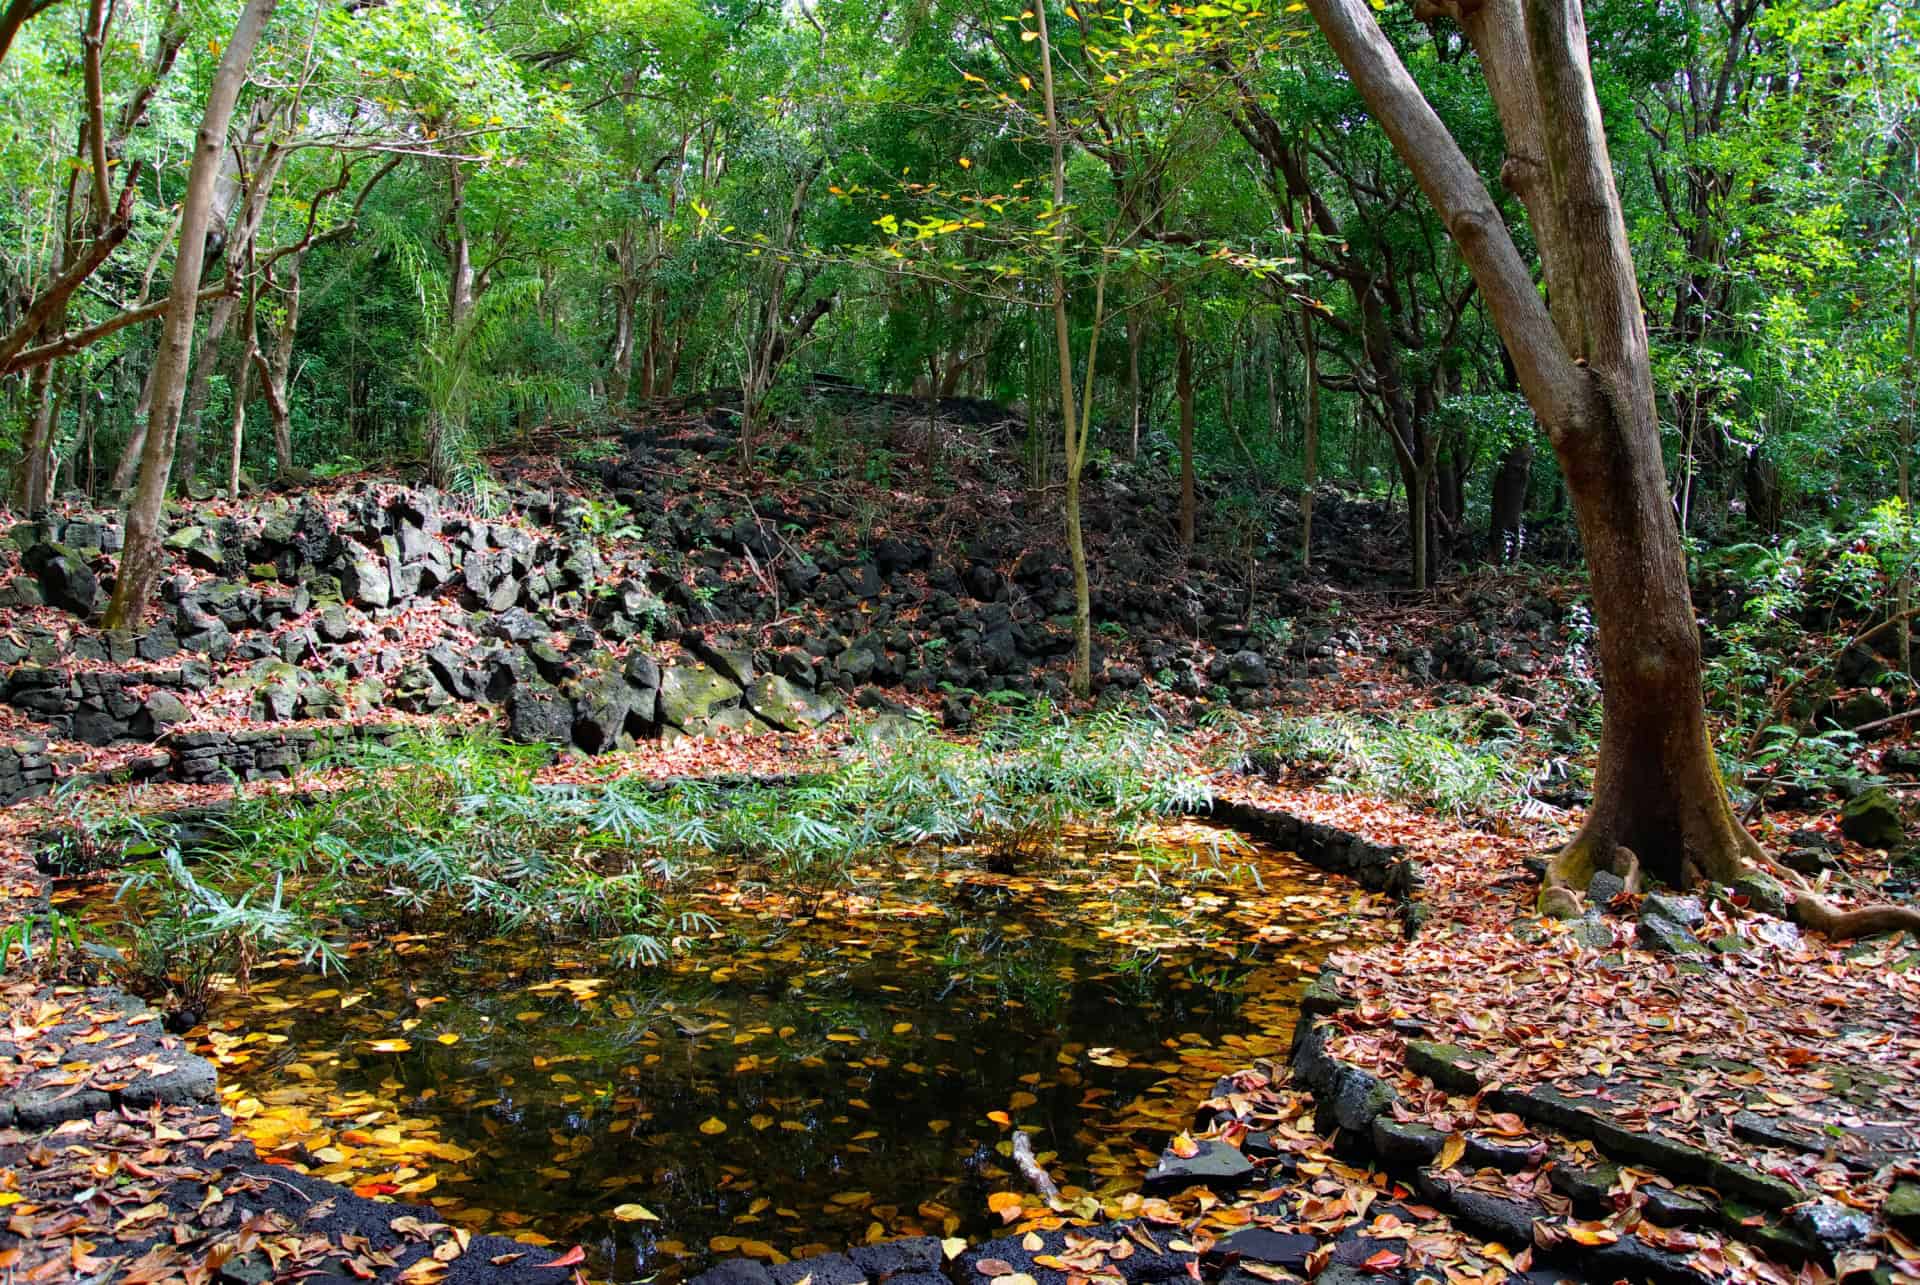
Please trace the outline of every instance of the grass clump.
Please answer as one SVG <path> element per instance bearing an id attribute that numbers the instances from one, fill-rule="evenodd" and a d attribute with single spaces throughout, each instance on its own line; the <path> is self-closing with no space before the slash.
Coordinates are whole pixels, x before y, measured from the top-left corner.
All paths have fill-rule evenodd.
<path id="1" fill-rule="evenodd" d="M 1255 766 L 1293 770 L 1333 790 L 1371 795 L 1440 812 L 1456 818 L 1487 818 L 1517 812 L 1530 815 L 1541 808 L 1531 793 L 1538 785 L 1566 771 L 1563 760 L 1539 760 L 1528 753 L 1516 725 L 1503 715 L 1469 707 L 1445 707 L 1392 718 L 1336 713 L 1280 718 L 1267 724 L 1238 753 Z"/>
<path id="2" fill-rule="evenodd" d="M 505 744 L 487 733 L 421 732 L 388 747 L 357 747 L 342 757 L 352 783 L 321 795 L 245 792 L 201 838 L 148 834 L 121 891 L 136 920 L 129 964 L 153 991 L 169 986 L 188 1006 L 201 1007 L 222 974 L 243 981 L 263 952 L 286 949 L 314 968 L 338 967 L 348 938 L 440 928 L 608 941 L 616 962 L 632 966 L 662 962 L 712 926 L 705 916 L 680 908 L 677 893 L 701 872 L 725 868 L 815 900 L 873 858 L 932 846 L 976 846 L 995 864 L 1042 860 L 1074 828 L 1130 839 L 1152 820 L 1205 803 L 1207 791 L 1160 726 L 1113 712 L 1075 721 L 1037 703 L 988 717 L 975 743 L 951 743 L 921 724 L 863 741 L 831 768 L 792 784 L 659 783 L 631 777 L 590 784 L 544 782 L 545 750 Z"/>

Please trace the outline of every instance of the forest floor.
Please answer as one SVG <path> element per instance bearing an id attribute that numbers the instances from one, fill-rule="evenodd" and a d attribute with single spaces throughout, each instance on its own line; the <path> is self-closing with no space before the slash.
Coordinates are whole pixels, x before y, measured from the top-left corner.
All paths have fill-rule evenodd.
<path id="1" fill-rule="evenodd" d="M 1544 853 L 1567 835 L 1571 814 L 1537 799 L 1492 815 L 1414 807 L 1288 769 L 1254 772 L 1226 747 L 1259 737 L 1272 708 L 1296 717 L 1459 704 L 1521 726 L 1530 754 L 1556 755 L 1555 730 L 1576 721 L 1558 617 L 1579 586 L 1546 573 L 1475 573 L 1414 602 L 1391 584 L 1392 532 L 1359 504 L 1327 506 L 1328 577 L 1257 586 L 1270 613 L 1305 621 L 1273 682 L 1207 703 L 1203 682 L 1155 689 L 1220 802 L 1276 810 L 1403 850 L 1421 871 L 1419 932 L 1402 940 L 1380 930 L 1334 949 L 1307 1006 L 1302 1059 L 1287 1059 L 1285 1033 L 1232 1049 L 1242 1073 L 1218 1085 L 1194 1130 L 1175 1127 L 1152 1191 L 1104 1191 L 1090 1203 L 1003 1189 L 988 1208 L 1007 1238 L 893 1262 L 789 1257 L 764 1241 L 720 1236 L 710 1251 L 756 1254 L 762 1267 L 729 1269 L 728 1284 L 847 1285 L 890 1277 L 899 1285 L 1208 1282 L 1616 1279 L 1920 1283 L 1920 943 L 1898 937 L 1841 946 L 1732 904 L 1623 896 L 1582 922 L 1542 922 L 1532 913 Z M 214 1082 L 223 1049 L 201 1028 L 179 1036 L 99 990 L 13 973 L 0 994 L 0 1268 L 17 1280 L 254 1281 L 292 1278 L 551 1281 L 582 1269 L 579 1246 L 520 1243 L 413 1205 L 459 1148 L 395 1134 L 414 1154 L 399 1166 L 372 1140 L 360 1194 L 298 1173 L 221 1108 Z M 884 479 L 828 489 L 790 475 L 774 489 L 820 560 L 894 531 L 957 547 L 1026 615 L 1012 621 L 1038 692 L 1057 682 L 1059 565 L 1021 556 L 1039 528 L 1017 517 L 1005 475 L 958 476 L 951 502 L 898 493 Z M 1103 635 L 1114 668 L 1207 675 L 1256 637 L 1236 567 L 1169 556 L 1162 502 L 1114 480 L 1095 507 L 1094 547 L 1118 590 L 1108 606 L 1141 619 L 1131 636 Z M 546 780 L 777 775 L 830 762 L 870 714 L 856 709 L 805 734 L 685 736 L 556 761 Z M 782 645 L 750 610 L 769 582 L 752 556 L 698 561 L 739 490 L 715 462 L 681 450 L 671 471 L 637 454 L 607 468 L 663 477 L 660 519 L 696 545 L 679 605 L 736 612 L 752 646 Z M 0 812 L 0 923 L 44 906 L 50 881 L 32 859 L 40 831 L 72 816 L 204 806 L 235 787 L 159 780 L 29 801 Z M 1829 879 L 1867 893 L 1897 885 L 1894 857 L 1841 836 L 1833 799 L 1757 820 L 1764 844 L 1816 851 Z M 934 629 L 930 576 L 909 569 L 882 595 L 795 603 L 774 630 L 847 634 L 882 605 L 905 630 Z M 356 661 L 469 635 L 474 617 L 424 598 L 382 613 L 340 652 Z M 253 726 L 247 688 L 215 682 L 186 697 L 186 727 L 208 733 Z M 117 771 L 154 756 L 152 744 L 54 744 L 68 771 Z M 584 470 L 531 442 L 525 474 L 539 486 L 580 487 Z M 485 707 L 469 702 L 412 714 L 377 708 L 350 717 L 454 725 L 487 721 Z M 75 631 L 54 612 L 12 607 L 0 632 L 41 631 L 64 654 Z M 303 769 L 245 789 L 326 791 L 339 770 Z M 855 703 L 943 711 L 932 684 Z M 1003 626 L 990 604 L 945 617 L 970 638 Z M 3 731 L 44 736 L 46 727 L 5 706 Z M 1373 897 L 1365 914 L 1382 930 L 1391 907 Z M 705 420 L 689 415 L 673 431 L 697 439 Z"/>
<path id="2" fill-rule="evenodd" d="M 1920 1174 L 1920 952 L 1897 938 L 1846 947 L 1719 906 L 1692 933 L 1704 949 L 1679 955 L 1642 948 L 1625 898 L 1603 918 L 1569 926 L 1532 918 L 1538 856 L 1564 829 L 1550 818 L 1467 826 L 1374 798 L 1220 772 L 1219 796 L 1269 806 L 1405 849 L 1423 869 L 1426 920 L 1417 937 L 1335 952 L 1328 963 L 1341 1001 L 1321 1008 L 1331 1057 L 1390 1088 L 1387 1134 L 1413 1149 L 1411 1165 L 1353 1149 L 1326 1103 L 1277 1061 L 1264 1061 L 1220 1100 L 1226 1120 L 1167 1153 L 1263 1134 L 1285 1163 L 1262 1158 L 1243 1188 L 1123 1199 L 1063 1213 L 1031 1194 L 1001 1210 L 1012 1236 L 947 1265 L 964 1282 L 1024 1274 L 1044 1285 L 1165 1270 L 1215 1277 L 1495 1280 L 1532 1271 L 1593 1279 L 1648 1273 L 1664 1279 L 1810 1281 L 1869 1272 L 1882 1281 L 1920 1280 L 1912 1183 Z M 211 1104 L 126 1093 L 124 1085 L 172 1073 L 188 1050 L 182 1041 L 103 1006 L 94 992 L 16 982 L 7 989 L 9 1058 L 0 1095 L 13 1102 L 28 1075 L 42 1098 L 120 1089 L 37 1142 L 26 1132 L 0 1133 L 5 1264 L 21 1279 L 263 1280 L 254 1263 L 383 1280 L 552 1280 L 569 1256 L 474 1234 L 421 1208 L 368 1201 L 262 1162 Z M 785 770 L 820 762 L 844 732 L 631 751 L 597 768 L 656 775 Z M 45 891 L 22 839 L 51 817 L 43 803 L 8 812 L 5 883 L 13 899 Z M 206 801 L 210 788 L 169 785 L 142 791 L 142 807 Z M 1870 882 L 1886 856 L 1839 840 L 1841 859 Z M 1775 818 L 1782 828 L 1832 832 L 1831 814 Z M 1523 1212 L 1514 1237 L 1475 1195 Z M 1576 1127 L 1583 1107 L 1603 1114 L 1621 1134 Z M 1725 1189 L 1728 1169 L 1738 1170 L 1747 1204 Z M 1530 1092 L 1562 1112 L 1525 1111 Z M 1826 1238 L 1838 1261 L 1805 1248 Z"/>

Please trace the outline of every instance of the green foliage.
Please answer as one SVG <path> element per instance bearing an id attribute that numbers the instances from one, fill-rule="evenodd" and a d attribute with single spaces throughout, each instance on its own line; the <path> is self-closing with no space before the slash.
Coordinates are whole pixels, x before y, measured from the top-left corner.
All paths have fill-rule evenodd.
<path id="1" fill-rule="evenodd" d="M 30 968 L 43 978 L 58 977 L 71 961 L 85 950 L 78 921 L 54 906 L 45 910 L 30 912 L 0 928 L 0 968 L 11 966 L 13 953 L 18 952 L 20 964 Z"/>
<path id="2" fill-rule="evenodd" d="M 1530 795 L 1534 786 L 1565 770 L 1558 761 L 1530 762 L 1510 720 L 1468 707 L 1445 707 L 1393 718 L 1338 714 L 1278 718 L 1260 728 L 1250 746 L 1235 745 L 1235 755 L 1296 770 L 1337 791 L 1362 793 L 1437 810 L 1462 819 L 1538 810 Z"/>
<path id="3" fill-rule="evenodd" d="M 809 899 L 851 881 L 858 865 L 924 846 L 973 846 L 999 860 L 1042 860 L 1059 851 L 1069 831 L 1094 829 L 1128 839 L 1154 819 L 1200 805 L 1208 796 L 1161 728 L 1113 713 L 1073 722 L 1041 704 L 988 716 L 977 746 L 952 743 L 919 726 L 887 739 L 871 738 L 830 771 L 792 783 L 658 787 L 643 779 L 621 778 L 599 785 L 541 783 L 544 750 L 501 743 L 487 735 L 437 732 L 341 751 L 353 783 L 307 799 L 274 791 L 240 795 L 206 842 L 184 852 L 172 844 L 133 866 L 120 891 L 136 926 L 129 970 L 150 993 L 170 988 L 186 1007 L 200 1007 L 226 974 L 243 984 L 265 953 L 289 950 L 310 967 L 338 968 L 345 939 L 387 926 L 410 930 L 459 925 L 476 932 L 610 939 L 617 959 L 633 966 L 661 962 L 707 930 L 704 918 L 674 905 L 675 888 L 720 863 L 744 865 L 752 877 Z"/>
<path id="4" fill-rule="evenodd" d="M 1845 771 L 1858 747 L 1854 736 L 1819 717 L 1839 686 L 1842 663 L 1897 653 L 1897 631 L 1911 626 L 1889 615 L 1901 578 L 1913 576 L 1920 553 L 1920 531 L 1898 500 L 1881 502 L 1852 527 L 1805 527 L 1772 544 L 1745 543 L 1699 553 L 1707 583 L 1721 585 L 1725 608 L 1708 620 L 1705 633 L 1706 686 L 1723 756 L 1750 782 L 1818 788 Z M 1874 658 L 1864 677 L 1899 692 L 1911 690 L 1914 682 L 1894 665 Z"/>
<path id="5" fill-rule="evenodd" d="M 137 988 L 152 993 L 171 992 L 179 1007 L 202 1012 L 226 973 L 244 990 L 255 964 L 268 952 L 291 951 L 306 965 L 329 971 L 340 969 L 343 957 L 315 926 L 314 908 L 287 894 L 286 873 L 275 871 L 270 881 L 238 880 L 238 892 L 225 891 L 190 872 L 179 851 L 170 847 L 159 856 L 138 864 L 122 883 L 120 895 L 138 902 L 140 918 L 125 969 Z"/>

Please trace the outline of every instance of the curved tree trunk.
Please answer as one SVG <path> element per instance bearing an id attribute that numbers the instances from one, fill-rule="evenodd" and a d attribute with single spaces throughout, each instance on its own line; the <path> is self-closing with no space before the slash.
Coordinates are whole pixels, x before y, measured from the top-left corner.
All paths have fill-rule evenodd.
<path id="1" fill-rule="evenodd" d="M 1515 365 L 1521 386 L 1553 442 L 1589 561 L 1603 683 L 1603 730 L 1592 805 L 1581 831 L 1555 861 L 1540 901 L 1544 912 L 1573 913 L 1595 869 L 1612 868 L 1631 878 L 1643 870 L 1679 887 L 1700 878 L 1729 883 L 1754 876 L 1768 860 L 1732 813 L 1706 728 L 1700 648 L 1681 545 L 1668 502 L 1644 320 L 1590 69 L 1580 0 L 1497 0 L 1429 6 L 1456 18 L 1469 33 L 1502 121 L 1509 153 L 1501 178 L 1525 203 L 1545 268 L 1550 311 L 1479 176 L 1425 100 L 1363 0 L 1307 0 L 1317 23 L 1460 248 Z M 1890 907 L 1840 913 L 1800 882 L 1792 909 L 1803 924 L 1838 935 L 1920 925 L 1920 910 Z"/>

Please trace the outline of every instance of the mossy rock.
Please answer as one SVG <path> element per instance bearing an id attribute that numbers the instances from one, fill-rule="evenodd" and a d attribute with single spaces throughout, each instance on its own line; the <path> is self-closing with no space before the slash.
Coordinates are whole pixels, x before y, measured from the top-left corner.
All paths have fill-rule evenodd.
<path id="1" fill-rule="evenodd" d="M 1865 846 L 1884 849 L 1896 848 L 1905 841 L 1906 829 L 1898 803 L 1884 787 L 1876 786 L 1859 792 L 1842 807 L 1839 819 L 1840 829 L 1846 837 Z"/>
<path id="2" fill-rule="evenodd" d="M 1456 1045 L 1418 1040 L 1407 1040 L 1405 1048 L 1405 1064 L 1410 1071 L 1425 1077 L 1441 1088 L 1453 1093 L 1472 1094 L 1481 1088 L 1476 1066 L 1485 1060 L 1483 1055 Z"/>

